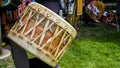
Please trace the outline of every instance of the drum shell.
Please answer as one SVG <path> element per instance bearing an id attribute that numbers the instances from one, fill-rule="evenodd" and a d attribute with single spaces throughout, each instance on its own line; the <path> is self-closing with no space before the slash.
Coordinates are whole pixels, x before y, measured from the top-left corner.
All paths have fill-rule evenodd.
<path id="1" fill-rule="evenodd" d="M 27 50 L 36 56 L 40 59 L 45 62 L 51 66 L 55 66 L 58 62 L 64 53 L 66 49 L 70 43 L 75 37 L 77 34 L 76 30 L 67 22 L 55 13 L 47 8 L 35 2 L 31 2 L 27 7 L 23 13 L 22 17 L 17 21 L 16 22 L 9 32 L 8 37 L 20 46 Z"/>

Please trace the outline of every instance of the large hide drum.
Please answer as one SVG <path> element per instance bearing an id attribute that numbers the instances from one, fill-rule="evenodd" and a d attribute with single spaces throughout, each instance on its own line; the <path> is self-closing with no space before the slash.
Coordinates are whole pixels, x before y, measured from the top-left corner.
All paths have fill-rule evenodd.
<path id="1" fill-rule="evenodd" d="M 58 62 L 64 53 L 69 44 L 75 37 L 77 33 L 75 29 L 67 22 L 62 18 L 52 11 L 42 5 L 35 2 L 31 2 L 26 8 L 21 17 L 14 25 L 11 29 L 8 35 L 8 37 L 12 40 L 17 44 L 22 47 L 26 50 L 27 50 L 36 56 L 41 60 L 50 65 L 51 66 L 55 66 Z"/>

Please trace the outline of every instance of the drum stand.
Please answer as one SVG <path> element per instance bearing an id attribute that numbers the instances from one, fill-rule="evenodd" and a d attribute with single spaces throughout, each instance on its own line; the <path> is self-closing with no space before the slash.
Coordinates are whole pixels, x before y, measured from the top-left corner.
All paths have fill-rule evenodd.
<path id="1" fill-rule="evenodd" d="M 23 48 L 20 47 L 11 40 L 10 41 L 11 45 L 11 49 L 12 55 L 15 65 L 16 68 L 29 68 L 29 63 L 28 58 L 26 52 Z"/>

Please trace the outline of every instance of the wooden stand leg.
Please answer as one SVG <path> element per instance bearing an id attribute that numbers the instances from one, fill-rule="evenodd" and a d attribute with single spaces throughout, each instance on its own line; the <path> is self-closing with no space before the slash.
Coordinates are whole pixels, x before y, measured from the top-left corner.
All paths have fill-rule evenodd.
<path id="1" fill-rule="evenodd" d="M 11 42 L 11 49 L 13 58 L 15 65 L 16 68 L 29 68 L 29 63 L 28 58 L 26 52 L 23 48 L 20 47 L 12 41 Z"/>
<path id="2" fill-rule="evenodd" d="M 1 28 L 1 16 L 0 18 L 0 55 L 2 52 L 2 45 L 1 47 L 2 41 L 2 36 L 1 31 L 2 33 Z M 2 9 L 0 7 L 0 15 L 1 15 L 1 11 Z"/>

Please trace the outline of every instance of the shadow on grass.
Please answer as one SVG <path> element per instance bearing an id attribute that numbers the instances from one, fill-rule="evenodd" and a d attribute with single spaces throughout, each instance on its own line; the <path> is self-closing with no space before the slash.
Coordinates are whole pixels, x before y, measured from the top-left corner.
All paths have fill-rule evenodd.
<path id="1" fill-rule="evenodd" d="M 97 41 L 102 43 L 106 43 L 109 42 L 114 43 L 120 46 L 120 32 L 112 31 L 114 32 L 106 32 L 103 34 L 98 35 L 91 37 L 92 42 L 93 41 Z"/>
<path id="2" fill-rule="evenodd" d="M 97 41 L 103 43 L 109 42 L 114 43 L 120 45 L 120 30 L 118 33 L 117 30 L 115 27 L 111 27 L 103 25 L 101 25 L 97 27 L 89 27 L 85 28 L 87 27 L 82 27 L 78 32 L 78 36 L 76 37 L 80 40 L 88 38 L 94 41 Z"/>

